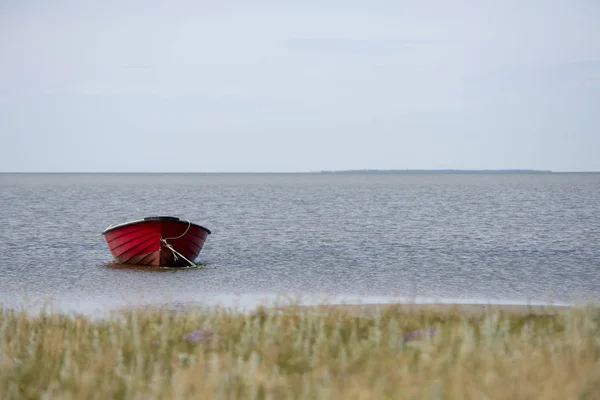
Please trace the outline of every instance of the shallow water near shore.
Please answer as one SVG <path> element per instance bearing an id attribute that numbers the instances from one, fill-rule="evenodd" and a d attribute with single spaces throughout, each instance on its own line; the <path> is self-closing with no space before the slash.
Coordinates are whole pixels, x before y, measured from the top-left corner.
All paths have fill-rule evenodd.
<path id="1" fill-rule="evenodd" d="M 49 301 L 64 309 L 86 312 L 107 307 L 120 307 L 142 303 L 163 304 L 168 302 L 247 307 L 300 297 L 303 304 L 329 303 L 434 302 L 518 304 L 561 304 L 600 299 L 600 174 L 474 174 L 376 175 L 282 174 L 0 174 L 0 302 L 11 307 L 20 304 L 35 308 Z M 100 232 L 110 224 L 152 215 L 172 215 L 204 225 L 213 231 L 197 261 L 208 269 L 154 270 L 116 268 Z"/>

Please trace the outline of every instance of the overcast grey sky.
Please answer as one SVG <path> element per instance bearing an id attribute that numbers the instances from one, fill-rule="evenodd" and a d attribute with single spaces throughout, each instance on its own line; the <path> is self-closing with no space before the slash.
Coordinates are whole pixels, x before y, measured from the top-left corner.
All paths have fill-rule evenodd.
<path id="1" fill-rule="evenodd" d="M 437 0 L 309 0 L 305 1 L 179 0 L 168 1 L 0 0 L 0 171 L 104 171 L 213 172 L 297 171 L 369 168 L 389 169 L 436 168 L 483 169 L 528 168 L 565 171 L 600 170 L 600 2 L 596 0 L 497 0 L 493 1 Z"/>

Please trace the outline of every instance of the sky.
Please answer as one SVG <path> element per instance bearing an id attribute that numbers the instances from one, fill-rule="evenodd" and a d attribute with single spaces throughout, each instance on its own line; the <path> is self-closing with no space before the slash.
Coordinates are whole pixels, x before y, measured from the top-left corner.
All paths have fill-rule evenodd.
<path id="1" fill-rule="evenodd" d="M 559 171 L 600 171 L 600 2 L 596 0 L 468 0 L 307 0 L 303 1 L 181 0 L 162 1 L 103 0 L 0 0 L 0 172 L 300 172 L 349 169 L 539 169 Z"/>

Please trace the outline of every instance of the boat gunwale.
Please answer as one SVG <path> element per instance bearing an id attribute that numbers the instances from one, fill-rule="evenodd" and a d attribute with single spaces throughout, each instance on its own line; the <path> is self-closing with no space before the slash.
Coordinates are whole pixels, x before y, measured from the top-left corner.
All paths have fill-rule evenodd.
<path id="1" fill-rule="evenodd" d="M 111 225 L 105 229 L 102 233 L 102 236 L 117 229 L 122 228 L 127 226 L 140 225 L 140 224 L 157 222 L 166 223 L 174 223 L 193 226 L 205 230 L 209 235 L 212 232 L 207 228 L 198 224 L 192 222 L 188 220 L 172 219 L 177 217 L 160 216 L 162 217 L 149 217 L 128 221 L 115 225 Z M 150 220 L 145 218 L 153 218 Z"/>

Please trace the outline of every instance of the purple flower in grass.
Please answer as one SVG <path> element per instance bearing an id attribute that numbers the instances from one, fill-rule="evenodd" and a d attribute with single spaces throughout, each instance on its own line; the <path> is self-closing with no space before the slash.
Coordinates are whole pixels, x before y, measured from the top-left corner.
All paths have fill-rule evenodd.
<path id="1" fill-rule="evenodd" d="M 210 340 L 213 336 L 214 334 L 214 330 L 202 328 L 197 330 L 193 331 L 185 336 L 184 340 L 188 341 L 187 342 L 195 344 L 201 342 L 206 342 Z"/>
<path id="2" fill-rule="evenodd" d="M 405 335 L 404 340 L 403 338 L 403 343 L 410 341 L 422 339 L 428 335 L 432 337 L 436 334 L 437 330 L 434 328 L 431 328 L 427 329 L 423 329 L 411 332 Z"/>

